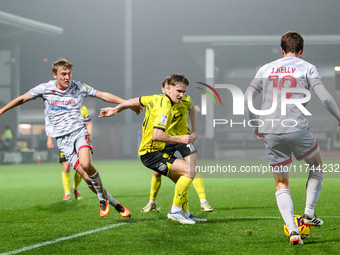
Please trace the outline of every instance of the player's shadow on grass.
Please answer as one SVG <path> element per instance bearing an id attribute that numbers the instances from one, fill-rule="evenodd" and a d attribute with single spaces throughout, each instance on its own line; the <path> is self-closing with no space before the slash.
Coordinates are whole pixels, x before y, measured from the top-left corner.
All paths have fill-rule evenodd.
<path id="1" fill-rule="evenodd" d="M 239 210 L 245 210 L 262 209 L 274 208 L 276 207 L 264 206 L 260 206 L 254 207 L 255 206 L 251 207 L 231 207 L 219 208 L 215 208 L 214 206 L 213 210 L 216 211 L 222 211 Z"/>
<path id="2" fill-rule="evenodd" d="M 145 197 L 147 201 L 149 199 L 149 195 L 144 195 L 146 194 L 141 195 L 137 195 L 133 194 L 129 195 L 123 195 L 117 194 L 113 196 L 115 197 L 113 198 L 115 198 L 119 199 L 117 198 L 130 197 Z"/>
<path id="3" fill-rule="evenodd" d="M 224 223 L 227 224 L 233 222 L 242 222 L 251 221 L 268 220 L 273 220 L 277 221 L 277 219 L 273 218 L 249 218 L 245 217 L 243 218 L 234 218 L 216 219 L 209 219 L 205 222 L 199 223 L 202 224 L 220 223 Z"/>
<path id="4" fill-rule="evenodd" d="M 149 222 L 161 220 L 167 219 L 166 217 L 162 216 L 161 217 L 147 218 L 121 218 L 116 221 L 121 222 L 125 222 L 134 223 L 145 222 Z"/>
<path id="5" fill-rule="evenodd" d="M 70 201 L 62 201 L 50 204 L 38 205 L 36 207 L 37 210 L 50 212 L 55 213 L 64 213 L 68 211 L 77 211 L 80 209 L 85 208 L 88 206 L 86 205 L 81 203 L 81 201 L 72 200 Z"/>
<path id="6" fill-rule="evenodd" d="M 307 239 L 308 240 L 304 240 L 304 244 L 302 245 L 311 245 L 315 244 L 328 243 L 340 243 L 340 239 L 327 240 L 319 241 L 310 241 Z"/>

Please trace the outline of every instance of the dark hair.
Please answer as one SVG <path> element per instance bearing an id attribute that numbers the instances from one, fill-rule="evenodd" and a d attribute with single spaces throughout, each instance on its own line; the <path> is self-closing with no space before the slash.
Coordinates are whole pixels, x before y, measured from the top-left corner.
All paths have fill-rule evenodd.
<path id="1" fill-rule="evenodd" d="M 162 84 L 162 85 L 164 89 L 165 85 L 169 83 L 170 77 L 169 76 L 165 78 Z"/>
<path id="2" fill-rule="evenodd" d="M 281 40 L 281 47 L 285 53 L 289 53 L 290 52 L 295 53 L 299 53 L 304 47 L 304 40 L 302 36 L 296 32 L 287 31 L 282 37 Z"/>
<path id="3" fill-rule="evenodd" d="M 186 85 L 187 86 L 189 86 L 189 81 L 186 77 L 185 75 L 181 74 L 172 74 L 169 79 L 168 82 L 169 85 L 173 85 L 174 86 L 178 84 L 176 83 L 182 83 Z"/>

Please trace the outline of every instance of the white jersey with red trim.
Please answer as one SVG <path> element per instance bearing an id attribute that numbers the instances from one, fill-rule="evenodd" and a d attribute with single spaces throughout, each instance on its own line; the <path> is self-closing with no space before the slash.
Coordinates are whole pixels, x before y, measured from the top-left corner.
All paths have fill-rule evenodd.
<path id="1" fill-rule="evenodd" d="M 308 120 L 300 109 L 294 104 L 287 104 L 286 109 L 286 115 L 282 115 L 281 106 L 281 89 L 284 87 L 292 87 L 308 89 L 309 90 L 319 84 L 322 84 L 320 73 L 315 66 L 297 57 L 284 57 L 270 63 L 266 64 L 260 68 L 250 85 L 260 92 L 263 90 L 263 97 L 261 110 L 267 110 L 271 108 L 273 103 L 273 89 L 277 90 L 277 108 L 271 115 L 260 115 L 259 132 L 264 134 L 269 133 L 274 134 L 289 133 L 298 131 L 308 127 Z M 286 98 L 293 99 L 301 99 L 305 97 L 305 93 L 287 93 Z"/>
<path id="2" fill-rule="evenodd" d="M 52 80 L 48 82 L 41 84 L 29 90 L 29 96 L 33 99 L 40 97 L 43 98 L 45 107 L 44 111 L 46 119 L 46 134 L 52 137 L 60 137 L 69 134 L 78 129 L 85 126 L 85 122 L 80 110 L 83 102 L 83 97 L 90 96 L 94 97 L 97 91 L 93 88 L 81 82 L 72 80 L 70 86 L 65 90 L 58 89 L 56 85 L 56 80 Z"/>

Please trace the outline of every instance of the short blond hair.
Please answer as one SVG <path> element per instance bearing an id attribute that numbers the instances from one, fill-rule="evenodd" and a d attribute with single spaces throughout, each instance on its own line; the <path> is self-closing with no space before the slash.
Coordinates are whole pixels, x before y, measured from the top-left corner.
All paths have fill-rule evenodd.
<path id="1" fill-rule="evenodd" d="M 73 66 L 68 60 L 64 59 L 59 59 L 59 60 L 53 63 L 52 67 L 52 71 L 53 73 L 57 73 L 57 71 L 59 68 L 60 67 L 64 68 L 62 69 L 67 69 L 72 70 L 73 68 Z"/>

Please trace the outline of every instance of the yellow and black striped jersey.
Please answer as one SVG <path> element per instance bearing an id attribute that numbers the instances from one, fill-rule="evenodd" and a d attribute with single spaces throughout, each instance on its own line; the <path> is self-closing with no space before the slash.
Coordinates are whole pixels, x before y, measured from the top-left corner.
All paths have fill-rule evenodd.
<path id="1" fill-rule="evenodd" d="M 166 132 L 171 122 L 173 103 L 167 95 L 163 94 L 157 94 L 149 96 L 143 96 L 139 99 L 142 106 L 146 107 L 145 115 L 143 123 L 143 127 L 142 140 L 138 152 L 140 156 L 150 152 L 153 152 L 161 150 L 165 147 L 166 143 L 157 141 L 153 141 L 152 136 L 154 127 L 160 129 Z"/>
<path id="2" fill-rule="evenodd" d="M 186 95 L 185 95 L 182 100 L 180 104 L 175 104 L 172 111 L 173 115 L 172 116 L 172 120 L 168 129 L 166 133 L 172 136 L 175 136 L 180 137 L 187 134 L 190 134 L 190 130 L 187 123 L 187 111 L 191 110 L 193 106 L 193 102 L 191 100 L 190 96 Z"/>

